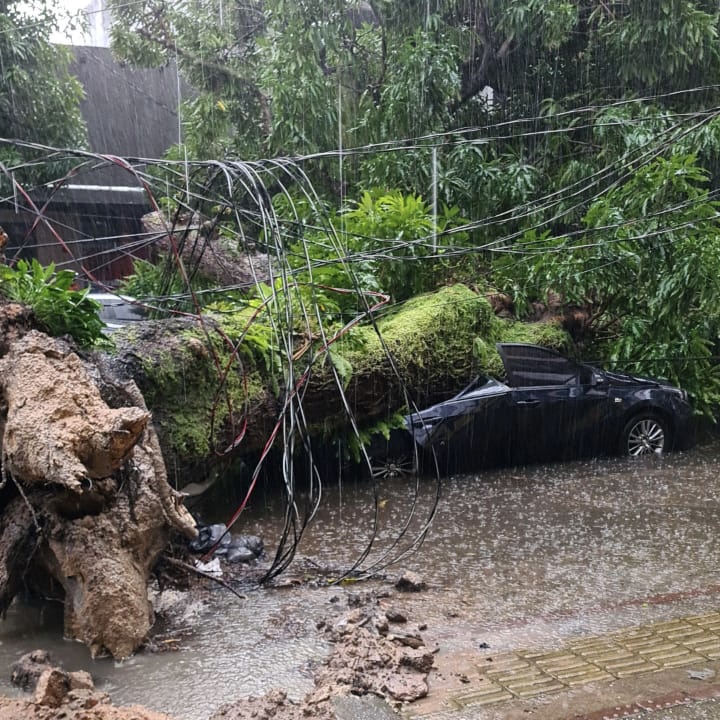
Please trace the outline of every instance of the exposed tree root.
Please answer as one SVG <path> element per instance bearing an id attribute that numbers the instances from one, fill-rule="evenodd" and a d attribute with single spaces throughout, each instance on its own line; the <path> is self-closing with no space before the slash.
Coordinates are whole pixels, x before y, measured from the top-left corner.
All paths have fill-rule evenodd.
<path id="1" fill-rule="evenodd" d="M 0 384 L 6 415 L 1 423 L 3 472 L 15 482 L 6 482 L 0 498 L 0 610 L 5 610 L 22 584 L 64 597 L 66 635 L 85 642 L 93 655 L 108 652 L 115 657 L 127 657 L 140 646 L 152 625 L 152 609 L 147 596 L 147 581 L 153 565 L 175 530 L 191 537 L 196 534 L 194 520 L 183 506 L 181 497 L 170 488 L 158 441 L 142 396 L 133 382 L 114 378 L 83 362 L 67 343 L 33 331 L 7 345 L 8 353 L 0 359 Z"/>

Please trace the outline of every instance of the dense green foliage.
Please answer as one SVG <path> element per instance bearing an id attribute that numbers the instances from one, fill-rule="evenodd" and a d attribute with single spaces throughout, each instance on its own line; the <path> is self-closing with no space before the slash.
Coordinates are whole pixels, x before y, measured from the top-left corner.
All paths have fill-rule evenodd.
<path id="1" fill-rule="evenodd" d="M 20 259 L 14 269 L 0 263 L 0 295 L 9 300 L 31 307 L 39 322 L 48 333 L 55 336 L 70 335 L 82 346 L 91 346 L 106 339 L 103 333 L 104 324 L 99 316 L 100 304 L 88 297 L 88 290 L 74 290 L 75 272 L 68 270 L 55 271 L 54 264 L 43 268 L 35 259 L 29 263 Z"/>
<path id="2" fill-rule="evenodd" d="M 707 188 L 707 173 L 698 168 L 694 156 L 679 155 L 657 159 L 593 202 L 583 219 L 582 232 L 558 237 L 529 231 L 519 244 L 525 249 L 522 263 L 507 258 L 497 267 L 515 286 L 515 297 L 546 297 L 549 288 L 561 294 L 565 303 L 587 310 L 585 333 L 595 341 L 594 351 L 620 367 L 632 369 L 635 364 L 692 389 L 699 408 L 707 411 L 720 395 L 720 370 L 714 357 L 720 326 L 720 228 L 717 221 L 720 204 L 712 199 Z"/>
<path id="3" fill-rule="evenodd" d="M 22 141 L 60 148 L 82 148 L 85 143 L 85 127 L 80 112 L 79 105 L 83 95 L 81 84 L 67 71 L 72 57 L 70 49 L 52 44 L 49 39 L 52 32 L 59 29 L 61 23 L 70 23 L 71 19 L 63 15 L 54 4 L 45 0 L 36 0 L 32 3 L 0 2 L 0 138 L 13 141 Z M 16 179 L 25 183 L 55 179 L 65 171 L 66 165 L 49 157 L 47 152 L 35 151 L 18 144 L 2 143 L 0 147 L 0 160 L 9 170 L 41 157 L 44 162 L 22 167 L 16 171 Z"/>
<path id="4" fill-rule="evenodd" d="M 573 328 L 584 355 L 681 382 L 705 411 L 720 400 L 715 364 L 718 353 L 719 254 L 715 198 L 720 180 L 720 87 L 711 83 L 720 70 L 720 11 L 715 0 L 455 0 L 444 3 L 419 3 L 408 0 L 323 0 L 240 2 L 209 0 L 118 2 L 113 33 L 116 52 L 130 61 L 153 66 L 174 59 L 197 93 L 184 108 L 185 147 L 176 149 L 177 157 L 295 157 L 326 204 L 309 211 L 287 201 L 287 187 L 276 188 L 275 208 L 287 232 L 275 246 L 289 261 L 293 275 L 335 319 L 358 308 L 350 298 L 331 294 L 325 287 L 387 292 L 397 301 L 453 280 L 478 281 L 510 294 L 520 312 L 553 294 L 584 319 Z"/>

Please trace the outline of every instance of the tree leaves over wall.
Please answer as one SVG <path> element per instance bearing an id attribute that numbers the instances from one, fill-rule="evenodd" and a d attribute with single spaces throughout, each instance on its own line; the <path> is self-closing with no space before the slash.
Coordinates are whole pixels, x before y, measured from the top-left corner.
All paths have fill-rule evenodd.
<path id="1" fill-rule="evenodd" d="M 61 23 L 71 23 L 70 19 L 59 14 L 50 2 L 39 1 L 34 3 L 32 13 L 26 3 L 3 3 L 3 11 L 0 15 L 0 138 L 40 143 L 55 147 L 83 148 L 86 140 L 84 123 L 80 111 L 80 102 L 83 96 L 81 84 L 67 72 L 72 57 L 69 48 L 50 44 L 50 33 L 59 28 Z M 0 162 L 10 169 L 22 165 L 18 170 L 18 179 L 28 182 L 46 181 L 63 174 L 63 165 L 49 162 L 32 166 L 25 165 L 29 160 L 42 156 L 17 146 L 3 145 L 0 149 Z"/>

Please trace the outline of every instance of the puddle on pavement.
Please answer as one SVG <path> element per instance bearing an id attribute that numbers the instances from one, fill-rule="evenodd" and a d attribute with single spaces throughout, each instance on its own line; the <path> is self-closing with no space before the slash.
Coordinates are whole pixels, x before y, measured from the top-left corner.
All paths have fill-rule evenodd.
<path id="1" fill-rule="evenodd" d="M 494 652 L 515 648 L 560 646 L 571 637 L 592 635 L 679 616 L 717 610 L 719 594 L 717 520 L 720 503 L 720 444 L 714 443 L 686 453 L 639 461 L 616 458 L 507 469 L 445 479 L 431 530 L 418 552 L 383 570 L 389 582 L 403 569 L 416 570 L 430 583 L 427 593 L 392 597 L 415 622 L 427 623 L 426 638 L 448 650 L 476 650 L 485 642 Z M 314 624 L 329 613 L 331 600 L 367 586 L 346 588 L 294 588 L 250 592 L 245 602 L 217 590 L 193 619 L 194 632 L 180 651 L 156 655 L 140 655 L 123 663 L 89 659 L 85 647 L 60 640 L 61 612 L 47 607 L 12 606 L 0 630 L 0 667 L 8 668 L 22 653 L 43 646 L 68 669 L 87 669 L 118 704 L 140 703 L 185 720 L 203 720 L 222 703 L 280 686 L 298 698 L 311 687 L 308 664 L 328 651 Z M 301 544 L 300 554 L 323 565 L 349 566 L 371 537 L 375 517 L 372 487 L 364 482 L 324 488 L 323 504 Z M 400 555 L 422 529 L 435 502 L 435 482 L 391 479 L 378 486 L 377 532 L 366 564 Z M 267 498 L 246 512 L 237 531 L 262 535 L 270 549 L 282 526 L 282 507 Z M 397 529 L 408 524 L 408 533 L 396 546 Z M 7 676 L 0 677 L 0 692 L 10 692 Z"/>

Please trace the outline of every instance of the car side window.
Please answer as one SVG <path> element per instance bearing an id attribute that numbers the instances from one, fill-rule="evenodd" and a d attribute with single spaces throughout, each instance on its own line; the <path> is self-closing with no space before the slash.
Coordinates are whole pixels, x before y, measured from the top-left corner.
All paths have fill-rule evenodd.
<path id="1" fill-rule="evenodd" d="M 542 348 L 534 346 L 503 346 L 505 367 L 509 383 L 512 387 L 532 387 L 545 386 L 576 385 L 582 382 L 581 372 L 582 368 L 574 361 Z"/>

